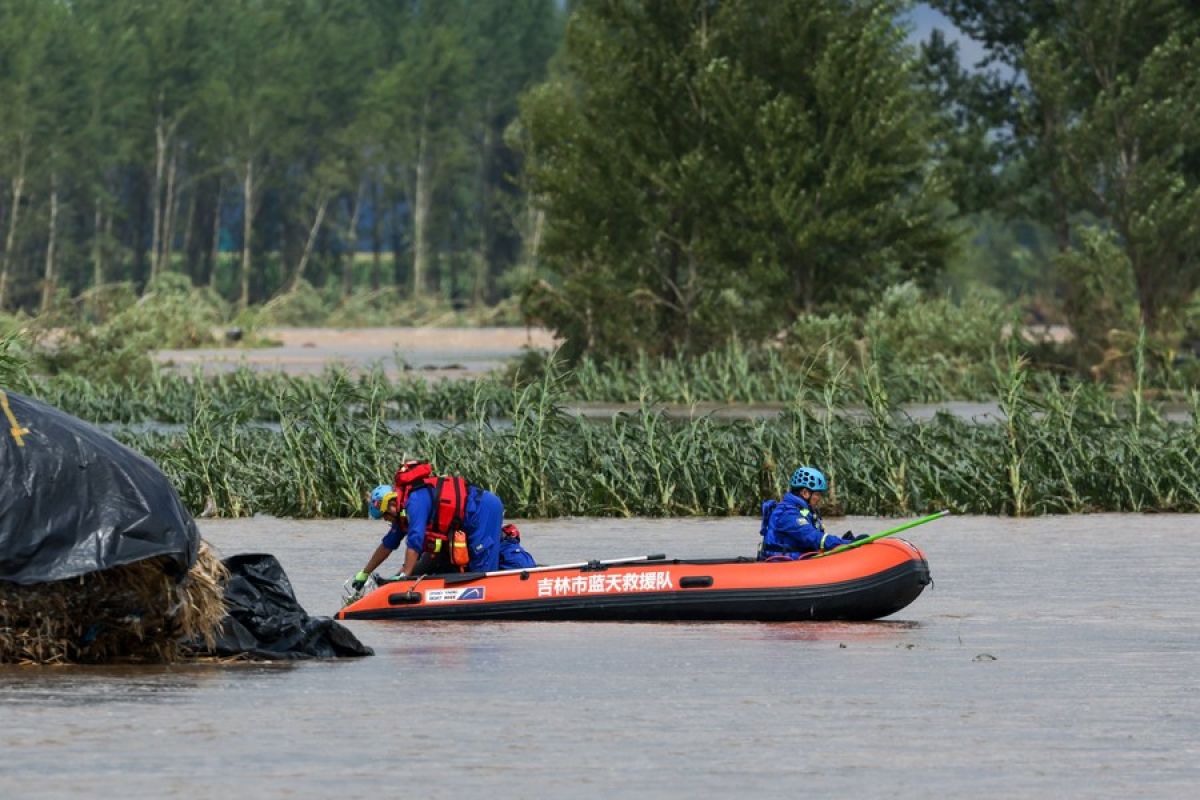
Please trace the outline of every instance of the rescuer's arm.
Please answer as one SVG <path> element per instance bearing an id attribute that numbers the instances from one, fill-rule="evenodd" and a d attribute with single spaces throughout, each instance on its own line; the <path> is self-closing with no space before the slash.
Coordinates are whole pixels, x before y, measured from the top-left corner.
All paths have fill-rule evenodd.
<path id="1" fill-rule="evenodd" d="M 432 509 L 432 502 L 431 493 L 427 491 L 414 491 L 408 498 L 405 508 L 407 523 L 406 549 L 403 570 L 404 574 L 412 574 L 412 571 L 424 550 L 426 531 Z"/>
<path id="2" fill-rule="evenodd" d="M 402 573 L 406 575 L 411 575 L 420 556 L 419 552 L 410 548 L 406 547 L 404 562 Z"/>
<path id="3" fill-rule="evenodd" d="M 375 569 L 385 561 L 390 556 L 394 549 L 386 544 L 387 536 L 385 540 L 378 545 L 365 566 L 351 581 L 351 585 L 355 591 L 361 590 Z"/>
<path id="4" fill-rule="evenodd" d="M 368 561 L 362 572 L 369 575 L 385 561 L 391 554 L 394 550 L 385 544 L 381 543 L 375 550 Z"/>

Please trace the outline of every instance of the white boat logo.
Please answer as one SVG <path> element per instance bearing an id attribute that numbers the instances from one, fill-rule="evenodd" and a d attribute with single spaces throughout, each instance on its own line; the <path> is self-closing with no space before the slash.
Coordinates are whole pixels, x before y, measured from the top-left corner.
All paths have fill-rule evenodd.
<path id="1" fill-rule="evenodd" d="M 464 601 L 481 601 L 485 599 L 486 587 L 470 587 L 459 589 L 437 589 L 425 591 L 425 603 L 438 603 Z"/>

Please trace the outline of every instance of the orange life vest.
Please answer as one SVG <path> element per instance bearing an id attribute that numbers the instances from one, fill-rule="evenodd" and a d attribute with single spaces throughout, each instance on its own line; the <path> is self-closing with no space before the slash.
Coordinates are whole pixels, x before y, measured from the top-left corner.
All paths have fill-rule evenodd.
<path id="1" fill-rule="evenodd" d="M 434 506 L 427 525 L 424 551 L 436 555 L 448 547 L 450 564 L 455 567 L 464 568 L 469 562 L 469 552 L 466 535 L 462 528 L 466 512 L 468 485 L 464 478 L 458 477 L 433 475 L 431 465 L 426 462 L 410 461 L 401 465 L 396 474 L 394 484 L 398 497 L 398 506 L 403 508 L 412 491 L 427 488 L 433 492 Z"/>

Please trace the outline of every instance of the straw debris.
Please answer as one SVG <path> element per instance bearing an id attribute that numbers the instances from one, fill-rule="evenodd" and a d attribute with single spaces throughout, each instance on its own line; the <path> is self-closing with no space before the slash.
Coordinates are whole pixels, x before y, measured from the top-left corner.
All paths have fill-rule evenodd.
<path id="1" fill-rule="evenodd" d="M 30 586 L 0 582 L 0 663 L 50 664 L 131 662 L 158 663 L 177 661 L 189 655 L 181 643 L 200 639 L 212 646 L 218 625 L 225 615 L 224 589 L 229 573 L 205 542 L 201 542 L 196 562 L 181 582 L 171 574 L 172 560 L 162 556 L 79 577 Z"/>

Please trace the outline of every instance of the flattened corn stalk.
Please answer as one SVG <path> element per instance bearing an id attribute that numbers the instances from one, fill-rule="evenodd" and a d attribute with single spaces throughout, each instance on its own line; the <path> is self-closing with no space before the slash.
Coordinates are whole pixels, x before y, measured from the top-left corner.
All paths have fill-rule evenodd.
<path id="1" fill-rule="evenodd" d="M 239 427 L 237 419 L 208 409 L 194 418 L 185 434 L 123 432 L 121 438 L 160 463 L 191 507 L 229 516 L 260 512 L 286 516 L 348 516 L 362 514 L 362 491 L 390 475 L 402 457 L 428 457 L 438 470 L 462 474 L 500 494 L 510 516 L 545 517 L 564 515 L 657 516 L 755 514 L 763 494 L 783 491 L 787 472 L 798 463 L 818 463 L 835 477 L 834 511 L 858 514 L 904 515 L 942 509 L 985 514 L 1033 514 L 1102 511 L 1200 511 L 1200 424 L 1173 422 L 1144 405 L 1139 418 L 1131 403 L 1082 386 L 1068 391 L 1051 384 L 1034 392 L 1019 360 L 997 377 L 1005 418 L 1000 421 L 967 421 L 942 414 L 924 423 L 900 414 L 879 394 L 866 415 L 845 413 L 835 392 L 808 389 L 798 392 L 781 418 L 728 421 L 706 415 L 689 421 L 668 420 L 644 399 L 637 412 L 594 421 L 565 413 L 561 379 L 551 378 L 520 389 L 511 426 L 494 426 L 487 418 L 400 433 L 389 427 L 388 409 L 364 388 L 344 387 L 336 400 L 297 402 L 286 396 L 279 400 L 280 430 Z M 1189 402 L 1194 413 L 1200 402 L 1194 391 Z M 347 403 L 359 410 L 344 414 Z"/>

